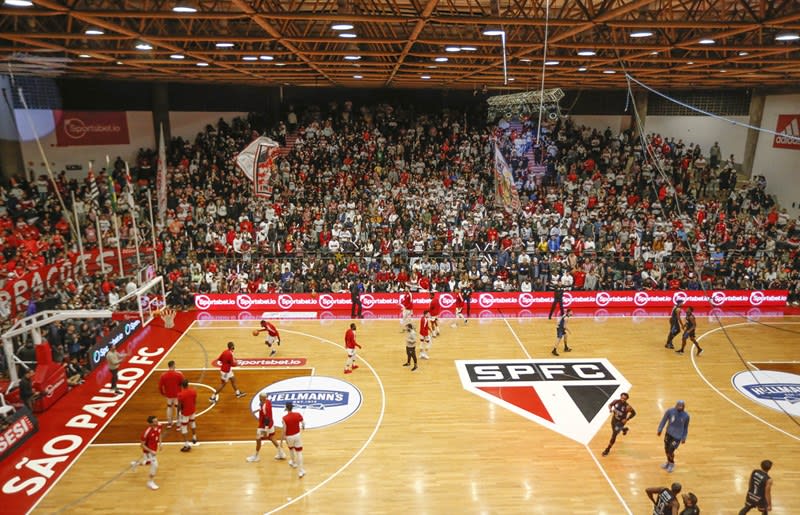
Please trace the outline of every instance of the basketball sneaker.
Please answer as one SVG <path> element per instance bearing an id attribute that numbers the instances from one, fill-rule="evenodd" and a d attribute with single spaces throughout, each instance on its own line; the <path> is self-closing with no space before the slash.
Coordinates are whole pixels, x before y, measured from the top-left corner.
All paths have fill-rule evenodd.
<path id="1" fill-rule="evenodd" d="M 661 468 L 666 470 L 667 469 L 668 469 L 670 465 L 668 462 L 661 464 Z"/>
<path id="2" fill-rule="evenodd" d="M 703 349 L 700 349 L 697 353 L 697 355 L 698 357 L 702 355 L 703 353 Z"/>
<path id="3" fill-rule="evenodd" d="M 133 461 L 131 461 L 130 466 L 132 471 L 133 471 L 138 467 L 139 463 L 138 459 Z"/>
<path id="4" fill-rule="evenodd" d="M 290 460 L 288 463 L 290 467 L 295 468 L 297 468 L 298 464 L 293 461 Z"/>
<path id="5" fill-rule="evenodd" d="M 551 354 L 555 356 L 559 356 L 559 354 L 556 349 L 553 349 L 551 352 Z"/>
<path id="6" fill-rule="evenodd" d="M 197 438 L 193 438 L 192 441 L 192 445 L 196 446 L 199 445 Z"/>
<path id="7" fill-rule="evenodd" d="M 683 355 L 684 353 L 684 351 L 682 350 L 677 350 L 676 353 L 680 355 Z"/>
<path id="8" fill-rule="evenodd" d="M 670 463 L 666 469 L 666 470 L 668 473 L 672 473 L 675 467 L 674 463 Z"/>
<path id="9" fill-rule="evenodd" d="M 154 483 L 155 482 L 151 480 L 147 482 L 147 486 L 152 490 L 158 490 L 159 488 L 159 486 L 158 485 Z"/>
<path id="10" fill-rule="evenodd" d="M 215 403 L 219 400 L 218 399 L 217 395 L 212 395 L 209 399 L 211 403 Z"/>
<path id="11" fill-rule="evenodd" d="M 270 357 L 274 356 L 277 352 L 274 348 L 270 353 Z"/>
<path id="12" fill-rule="evenodd" d="M 286 459 L 286 455 L 282 452 L 280 452 L 274 456 L 274 459 L 279 460 L 284 460 Z"/>
<path id="13" fill-rule="evenodd" d="M 627 427 L 623 427 L 622 431 L 623 435 L 627 435 L 629 430 L 629 428 Z"/>
<path id="14" fill-rule="evenodd" d="M 606 448 L 602 453 L 601 455 L 604 456 L 604 457 L 609 455 L 610 451 L 610 449 Z"/>
<path id="15" fill-rule="evenodd" d="M 417 370 L 418 366 L 417 365 L 413 365 L 415 366 L 410 370 L 413 371 Z"/>
<path id="16" fill-rule="evenodd" d="M 260 457 L 257 455 L 251 455 L 246 458 L 246 461 L 251 463 L 260 461 Z"/>
<path id="17" fill-rule="evenodd" d="M 298 477 L 301 478 L 303 478 L 306 473 L 305 472 L 302 468 L 298 473 Z"/>
<path id="18" fill-rule="evenodd" d="M 352 372 L 352 370 L 350 369 L 345 369 L 344 372 L 344 374 L 351 374 Z"/>
<path id="19" fill-rule="evenodd" d="M 245 396 L 246 394 L 245 392 L 241 392 L 241 391 L 236 393 L 236 398 L 241 398 Z"/>
<path id="20" fill-rule="evenodd" d="M 420 353 L 420 358 L 423 359 L 428 360 L 429 358 L 428 354 L 424 352 Z"/>
<path id="21" fill-rule="evenodd" d="M 352 366 L 352 370 L 358 369 L 359 367 L 358 365 L 354 364 Z"/>
<path id="22" fill-rule="evenodd" d="M 567 347 L 565 347 L 564 350 L 564 352 L 571 352 L 572 350 L 571 348 Z"/>
<path id="23" fill-rule="evenodd" d="M 190 452 L 191 450 L 191 446 L 187 444 L 188 445 L 184 445 L 180 450 L 182 452 Z"/>

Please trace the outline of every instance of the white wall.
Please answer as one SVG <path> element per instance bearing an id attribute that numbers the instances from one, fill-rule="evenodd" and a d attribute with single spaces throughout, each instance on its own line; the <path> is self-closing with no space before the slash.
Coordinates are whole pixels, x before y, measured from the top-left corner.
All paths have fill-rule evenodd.
<path id="1" fill-rule="evenodd" d="M 706 116 L 657 116 L 647 115 L 645 122 L 645 132 L 660 134 L 665 137 L 680 139 L 686 144 L 691 143 L 699 144 L 704 155 L 708 157 L 710 149 L 715 142 L 719 142 L 723 160 L 727 161 L 730 154 L 734 154 L 735 163 L 742 163 L 747 133 L 746 128 Z M 746 124 L 750 121 L 748 116 L 731 116 L 726 118 Z"/>
<path id="2" fill-rule="evenodd" d="M 22 139 L 21 147 L 26 168 L 32 170 L 34 178 L 47 172 L 34 136 L 34 129 L 41 142 L 46 156 L 54 173 L 66 170 L 69 177 L 83 178 L 87 174 L 89 161 L 93 159 L 96 172 L 105 166 L 107 154 L 113 162 L 119 156 L 133 164 L 139 148 L 155 148 L 156 144 L 153 128 L 153 120 L 151 111 L 126 111 L 129 139 L 128 145 L 80 146 L 58 147 L 53 116 L 51 110 L 34 110 L 26 111 L 17 109 L 15 113 L 16 123 Z M 221 117 L 229 122 L 237 116 L 247 116 L 245 112 L 170 112 L 170 126 L 173 137 L 182 137 L 193 141 L 197 134 L 208 124 L 214 125 Z M 67 165 L 82 165 L 82 170 L 71 171 L 66 169 Z"/>
<path id="3" fill-rule="evenodd" d="M 760 132 L 753 167 L 753 175 L 764 175 L 767 180 L 767 191 L 776 196 L 780 205 L 786 208 L 792 216 L 800 216 L 800 150 L 773 148 L 774 135 L 764 132 Z M 778 115 L 795 114 L 800 115 L 800 93 L 791 95 L 775 95 L 766 97 L 761 126 L 772 131 L 776 131 Z M 794 209 L 791 203 L 795 203 Z"/>
<path id="4" fill-rule="evenodd" d="M 94 160 L 94 166 L 96 171 L 106 166 L 106 154 L 113 161 L 119 156 L 130 162 L 134 161 L 139 148 L 154 148 L 154 143 L 152 113 L 148 111 L 130 111 L 126 113 L 129 136 L 129 145 L 79 146 L 58 147 L 53 116 L 51 110 L 34 110 L 26 111 L 17 109 L 15 113 L 18 128 L 22 138 L 21 147 L 26 168 L 32 170 L 35 177 L 46 173 L 46 168 L 35 140 L 29 117 L 32 121 L 52 170 L 56 174 L 65 169 L 67 165 L 82 165 L 82 170 L 68 171 L 66 176 L 80 178 L 87 176 L 89 160 Z"/>

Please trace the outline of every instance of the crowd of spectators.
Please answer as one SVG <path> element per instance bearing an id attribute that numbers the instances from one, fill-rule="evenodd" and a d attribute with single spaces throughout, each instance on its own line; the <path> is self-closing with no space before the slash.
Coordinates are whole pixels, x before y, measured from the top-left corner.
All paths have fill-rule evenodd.
<path id="1" fill-rule="evenodd" d="M 546 157 L 544 178 L 531 173 L 525 156 L 514 153 L 516 138 L 528 138 L 533 126 L 526 121 L 504 131 L 494 126 L 467 126 L 458 112 L 415 114 L 386 105 L 356 110 L 347 105 L 324 112 L 316 111 L 301 118 L 295 143 L 287 155 L 277 158 L 269 197 L 253 198 L 251 184 L 231 168 L 234 154 L 250 140 L 252 127 L 244 120 L 208 128 L 193 142 L 180 142 L 171 151 L 175 164 L 166 230 L 160 235 L 171 276 L 183 298 L 191 292 L 277 292 L 344 291 L 356 275 L 373 291 L 397 291 L 402 288 L 446 290 L 466 281 L 476 290 L 544 290 L 556 282 L 575 289 L 611 289 L 790 288 L 796 295 L 800 228 L 765 192 L 763 180 L 737 185 L 733 157 L 724 162 L 717 144 L 704 155 L 699 146 L 652 134 L 641 140 L 628 131 L 618 134 L 574 125 L 567 117 L 550 126 L 539 152 Z M 513 169 L 523 209 L 515 214 L 495 205 L 492 169 L 492 140 L 498 141 Z"/>
<path id="2" fill-rule="evenodd" d="M 132 247 L 134 224 L 141 242 L 150 242 L 154 230 L 173 305 L 189 306 L 193 292 L 304 292 L 345 291 L 357 277 L 370 291 L 445 290 L 468 285 L 476 291 L 544 290 L 556 284 L 575 289 L 613 289 L 788 288 L 798 300 L 800 226 L 767 194 L 762 179 L 738 185 L 733 156 L 724 161 L 718 144 L 704 152 L 699 146 L 654 134 L 639 139 L 630 130 L 619 133 L 577 126 L 567 116 L 547 125 L 533 155 L 541 156 L 544 175 L 535 174 L 524 148 L 534 143 L 535 120 L 473 124 L 459 111 L 423 112 L 386 104 L 357 107 L 347 102 L 298 112 L 269 132 L 275 139 L 294 143 L 275 158 L 267 196 L 255 197 L 252 183 L 234 167 L 235 156 L 258 133 L 254 118 L 225 120 L 204 128 L 194 140 L 172 139 L 168 154 L 169 190 L 165 223 L 150 226 L 144 190 L 154 190 L 157 158 L 152 150 L 141 150 L 133 170 L 137 208 L 132 211 L 121 201 L 126 185 L 123 160 L 97 171 L 99 209 L 93 209 L 87 180 L 68 179 L 62 171 L 54 185 L 43 176 L 32 182 L 21 178 L 0 191 L 1 287 L 30 270 L 70 258 L 78 249 L 61 204 L 77 218 L 84 248 L 95 248 L 100 238 L 109 249 L 117 244 L 111 216 L 117 212 L 120 244 Z M 96 273 L 69 278 L 26 300 L 29 314 L 45 305 L 54 308 L 103 308 L 123 294 L 129 279 L 113 280 Z M 80 358 L 91 343 L 109 330 L 108 323 L 68 323 L 54 339 L 60 355 Z M 500 146 L 514 174 L 522 208 L 514 213 L 496 204 L 492 163 L 494 141 Z M 10 309 L 0 301 L 0 315 L 8 325 Z"/>

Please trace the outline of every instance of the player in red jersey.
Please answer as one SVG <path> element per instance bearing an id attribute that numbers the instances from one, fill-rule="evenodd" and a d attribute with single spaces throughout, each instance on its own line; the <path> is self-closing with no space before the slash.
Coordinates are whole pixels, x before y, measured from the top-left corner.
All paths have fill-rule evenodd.
<path id="1" fill-rule="evenodd" d="M 355 337 L 356 325 L 355 323 L 351 323 L 349 328 L 345 334 L 345 346 L 347 354 L 347 359 L 345 365 L 344 373 L 347 374 L 360 367 L 355 364 L 356 356 L 356 348 L 362 348 L 356 341 Z"/>
<path id="2" fill-rule="evenodd" d="M 301 438 L 301 429 L 304 429 L 304 421 L 302 415 L 293 411 L 293 403 L 288 401 L 285 405 L 287 413 L 283 418 L 284 438 L 287 442 L 290 454 L 290 458 L 289 465 L 294 468 L 299 468 L 298 477 L 302 478 L 305 474 L 303 463 L 303 457 L 302 453 L 303 449 Z"/>
<path id="3" fill-rule="evenodd" d="M 196 419 L 196 407 L 197 391 L 190 387 L 187 379 L 183 379 L 181 386 L 182 388 L 177 397 L 179 409 L 179 420 L 180 428 L 184 441 L 184 445 L 180 452 L 187 452 L 191 451 L 191 447 L 188 436 L 188 427 L 191 426 L 192 438 L 192 445 L 197 445 Z"/>
<path id="4" fill-rule="evenodd" d="M 148 484 L 146 485 L 151 489 L 156 491 L 159 487 L 154 480 L 158 467 L 158 463 L 156 455 L 161 446 L 161 429 L 157 416 L 150 416 L 147 418 L 148 426 L 141 435 L 140 443 L 143 454 L 139 460 L 131 462 L 132 470 L 141 465 L 150 465 Z"/>
<path id="5" fill-rule="evenodd" d="M 254 336 L 261 332 L 266 332 L 267 334 L 265 341 L 265 344 L 271 349 L 270 356 L 274 356 L 277 352 L 277 349 L 273 348 L 273 344 L 280 346 L 281 342 L 280 334 L 275 326 L 271 323 L 267 321 L 263 320 L 260 323 L 262 328 L 254 331 Z"/>
<path id="6" fill-rule="evenodd" d="M 469 321 L 464 317 L 462 313 L 464 305 L 464 298 L 459 288 L 456 287 L 453 292 L 453 296 L 455 300 L 455 313 L 457 319 L 462 319 L 465 325 Z M 450 326 L 455 328 L 457 326 L 457 322 L 455 320 Z"/>
<path id="7" fill-rule="evenodd" d="M 280 443 L 275 436 L 275 432 L 271 401 L 268 399 L 267 394 L 263 392 L 259 394 L 260 406 L 258 412 L 258 427 L 256 437 L 256 447 L 255 454 L 246 458 L 247 462 L 256 462 L 260 460 L 259 455 L 262 444 L 262 440 L 269 439 L 278 451 L 274 459 L 281 460 L 286 458 Z"/>
<path id="8" fill-rule="evenodd" d="M 420 320 L 419 332 L 420 336 L 420 359 L 429 359 L 428 353 L 431 343 L 431 335 L 430 337 L 431 329 L 429 311 L 425 310 Z"/>
<path id="9" fill-rule="evenodd" d="M 413 298 L 410 289 L 406 288 L 404 292 L 401 295 L 399 300 L 401 312 L 401 327 L 404 328 L 408 325 L 413 315 Z M 406 329 L 401 329 L 404 331 Z"/>
<path id="10" fill-rule="evenodd" d="M 177 410 L 178 402 L 177 398 L 181 388 L 181 384 L 184 379 L 183 374 L 175 369 L 175 361 L 168 361 L 169 370 L 163 373 L 159 380 L 159 391 L 167 400 L 166 416 L 167 418 L 167 429 L 171 428 L 173 424 L 173 409 L 175 412 L 175 419 L 179 418 Z"/>
<path id="11" fill-rule="evenodd" d="M 235 350 L 235 345 L 232 341 L 227 343 L 227 349 L 221 353 L 217 360 L 220 364 L 221 380 L 221 384 L 215 391 L 210 398 L 211 402 L 217 402 L 219 393 L 229 381 L 230 381 L 235 391 L 236 397 L 240 398 L 246 395 L 243 391 L 242 393 L 237 386 L 232 368 L 236 366 L 236 361 L 233 355 L 233 351 Z"/>
<path id="12" fill-rule="evenodd" d="M 430 294 L 430 299 L 429 316 L 430 322 L 431 336 L 435 338 L 439 336 L 438 316 L 439 316 L 441 309 L 440 302 L 438 297 L 435 292 L 431 291 Z"/>

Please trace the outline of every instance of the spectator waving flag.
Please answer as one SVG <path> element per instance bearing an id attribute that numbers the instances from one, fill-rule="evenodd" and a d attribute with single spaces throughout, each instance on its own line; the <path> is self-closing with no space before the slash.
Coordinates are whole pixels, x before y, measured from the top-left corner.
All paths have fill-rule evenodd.
<path id="1" fill-rule="evenodd" d="M 97 212 L 99 211 L 99 190 L 95 176 L 93 170 L 93 166 L 91 160 L 89 163 L 88 181 L 89 183 L 89 211 L 92 212 L 92 211 Z"/>
<path id="2" fill-rule="evenodd" d="M 494 170 L 495 194 L 495 206 L 502 207 L 508 212 L 519 212 L 520 208 L 520 201 L 511 170 L 498 147 L 495 143 Z"/>
<path id="3" fill-rule="evenodd" d="M 125 163 L 125 180 L 126 184 L 125 199 L 127 206 L 132 215 L 135 211 L 135 205 L 132 180 L 129 167 L 127 161 Z"/>
<path id="4" fill-rule="evenodd" d="M 157 204 L 159 220 L 164 225 L 167 209 L 167 174 L 166 151 L 163 125 L 160 125 L 159 146 L 157 169 Z"/>

